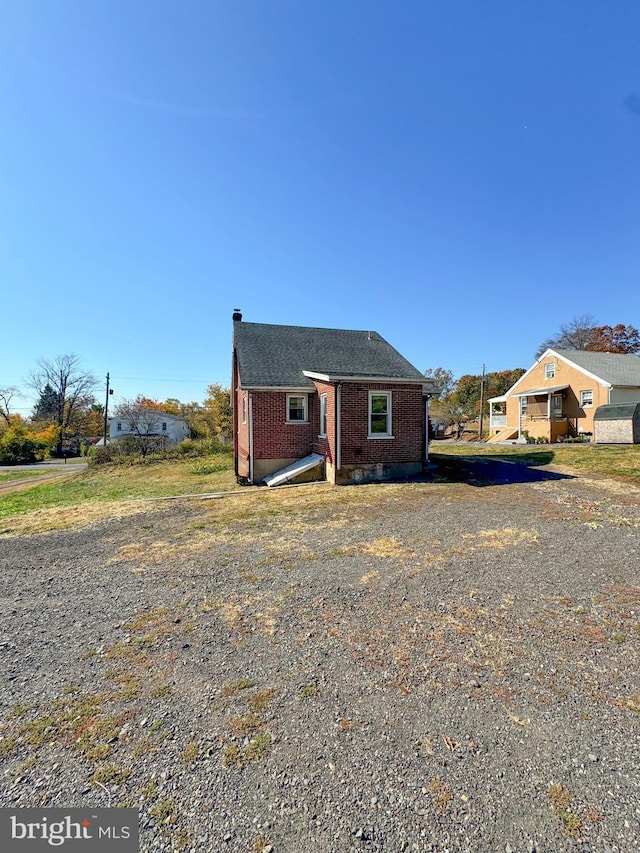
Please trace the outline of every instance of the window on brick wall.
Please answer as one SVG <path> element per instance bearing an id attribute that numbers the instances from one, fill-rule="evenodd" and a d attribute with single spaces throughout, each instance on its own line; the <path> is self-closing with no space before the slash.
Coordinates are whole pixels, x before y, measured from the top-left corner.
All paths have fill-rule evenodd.
<path id="1" fill-rule="evenodd" d="M 369 391 L 369 438 L 392 437 L 391 408 L 391 392 L 385 392 Z"/>
<path id="2" fill-rule="evenodd" d="M 327 403 L 328 395 L 324 393 L 320 395 L 320 437 L 326 437 L 327 433 Z"/>
<path id="3" fill-rule="evenodd" d="M 300 395 L 288 394 L 287 397 L 287 422 L 298 423 L 307 421 L 307 395 L 305 394 Z"/>

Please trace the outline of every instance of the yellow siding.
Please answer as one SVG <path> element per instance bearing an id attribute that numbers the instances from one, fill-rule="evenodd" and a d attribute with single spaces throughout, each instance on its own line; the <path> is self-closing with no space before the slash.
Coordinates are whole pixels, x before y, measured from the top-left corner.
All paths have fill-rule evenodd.
<path id="1" fill-rule="evenodd" d="M 506 404 L 508 426 L 518 428 L 519 398 L 513 394 L 528 390 L 547 388 L 562 385 L 570 386 L 563 393 L 562 416 L 577 424 L 578 430 L 584 432 L 593 432 L 593 416 L 597 407 L 609 403 L 609 387 L 599 383 L 581 371 L 556 356 L 550 355 L 534 366 L 510 391 Z M 549 424 L 544 419 L 531 422 L 531 427 L 522 425 L 533 435 L 548 435 L 551 440 L 556 440 L 562 429 L 559 423 L 554 423 L 552 435 Z M 547 415 L 546 398 L 529 401 L 529 415 L 537 418 L 546 419 Z M 593 405 L 580 407 L 581 391 L 591 391 L 593 395 Z M 545 378 L 545 368 L 547 364 L 554 365 L 554 378 Z"/>

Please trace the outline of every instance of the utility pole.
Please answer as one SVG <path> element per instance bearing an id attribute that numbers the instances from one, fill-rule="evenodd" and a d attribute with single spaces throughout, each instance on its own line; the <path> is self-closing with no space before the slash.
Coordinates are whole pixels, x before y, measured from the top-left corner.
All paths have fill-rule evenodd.
<path id="1" fill-rule="evenodd" d="M 114 394 L 113 389 L 110 389 L 109 383 L 110 379 L 109 373 L 107 373 L 106 378 L 106 395 L 104 413 L 103 436 L 104 447 L 107 443 L 107 430 L 108 412 L 109 396 Z"/>
<path id="2" fill-rule="evenodd" d="M 483 433 L 483 415 L 484 399 L 485 377 L 485 363 L 482 366 L 482 373 L 480 395 L 480 406 L 479 427 L 479 431 L 478 440 L 481 441 Z"/>

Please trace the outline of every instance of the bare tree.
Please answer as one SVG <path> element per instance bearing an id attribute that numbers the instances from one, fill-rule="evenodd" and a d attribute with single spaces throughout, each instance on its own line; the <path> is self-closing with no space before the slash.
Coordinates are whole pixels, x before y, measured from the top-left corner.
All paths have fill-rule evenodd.
<path id="1" fill-rule="evenodd" d="M 559 331 L 555 337 L 547 339 L 541 343 L 536 352 L 535 357 L 538 358 L 549 348 L 554 348 L 580 350 L 588 349 L 593 334 L 593 330 L 595 326 L 595 318 L 589 314 L 576 316 L 568 323 L 561 325 Z"/>
<path id="2" fill-rule="evenodd" d="M 144 459 L 149 452 L 164 448 L 165 439 L 161 432 L 162 418 L 162 412 L 149 406 L 149 401 L 143 395 L 131 400 L 124 400 L 114 409 L 114 416 L 126 424 L 129 431 L 118 440 L 130 446 L 130 450 L 139 453 Z"/>
<path id="3" fill-rule="evenodd" d="M 91 404 L 94 400 L 92 392 L 97 383 L 96 378 L 90 373 L 82 369 L 79 357 L 72 354 L 58 355 L 52 360 L 40 359 L 37 363 L 37 367 L 28 377 L 27 384 L 40 395 L 44 394 L 48 386 L 54 390 L 56 395 L 55 420 L 58 436 L 56 446 L 58 454 L 62 453 L 63 444 L 71 432 L 76 415 Z"/>
<path id="4" fill-rule="evenodd" d="M 10 408 L 12 399 L 19 393 L 17 388 L 13 386 L 8 386 L 0 389 L 0 417 L 2 417 L 8 425 L 10 424 L 11 412 Z"/>
<path id="5" fill-rule="evenodd" d="M 158 434 L 160 430 L 161 420 L 161 412 L 157 410 L 149 408 L 144 397 L 140 396 L 132 400 L 124 400 L 114 409 L 114 417 L 116 417 L 126 424 L 130 433 L 139 436 L 149 436 Z"/>
<path id="6" fill-rule="evenodd" d="M 433 369 L 430 368 L 424 371 L 425 377 L 436 383 L 439 387 L 439 391 L 440 397 L 445 397 L 452 393 L 455 389 L 456 383 L 452 371 L 441 367 L 437 367 Z"/>

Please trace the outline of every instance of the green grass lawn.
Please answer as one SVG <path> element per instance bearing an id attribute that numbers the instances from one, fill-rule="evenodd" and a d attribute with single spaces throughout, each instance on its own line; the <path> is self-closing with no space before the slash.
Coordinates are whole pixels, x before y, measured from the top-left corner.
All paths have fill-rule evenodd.
<path id="1" fill-rule="evenodd" d="M 0 483 L 32 478 L 53 473 L 52 471 L 48 471 L 45 469 L 35 469 L 30 471 L 24 470 L 5 472 L 7 471 L 0 472 Z"/>
<path id="2" fill-rule="evenodd" d="M 440 444 L 434 441 L 431 446 L 430 456 L 436 464 L 439 456 L 461 455 L 467 457 L 494 457 L 533 466 L 543 466 L 560 467 L 585 476 L 604 477 L 640 485 L 640 445 L 602 445 L 580 444 L 534 445 L 492 445 L 472 443 L 464 444 Z"/>
<path id="3" fill-rule="evenodd" d="M 230 452 L 210 456 L 130 466 L 120 465 L 93 466 L 74 477 L 59 482 L 45 483 L 23 491 L 0 495 L 0 517 L 64 506 L 191 494 L 204 494 L 237 488 L 233 468 L 233 461 Z"/>
<path id="4" fill-rule="evenodd" d="M 203 495 L 214 492 L 242 490 L 236 483 L 231 452 L 208 456 L 135 465 L 117 465 L 91 466 L 88 470 L 64 480 L 39 484 L 20 491 L 0 493 L 0 518 L 6 521 L 0 528 L 0 533 L 32 533 L 69 526 L 75 523 L 140 510 L 140 504 L 125 503 L 138 500 L 185 495 Z M 433 442 L 430 456 L 435 463 L 452 456 L 493 457 L 536 467 L 548 466 L 579 475 L 603 477 L 640 485 L 640 446 L 555 445 L 551 446 L 495 446 L 480 444 L 441 444 Z M 7 476 L 11 478 L 25 472 L 7 472 Z"/>

